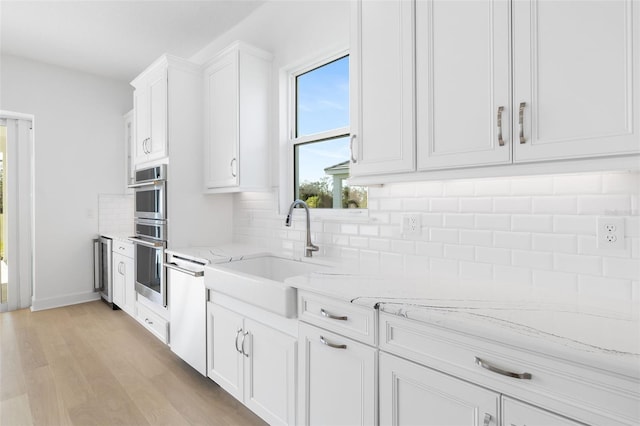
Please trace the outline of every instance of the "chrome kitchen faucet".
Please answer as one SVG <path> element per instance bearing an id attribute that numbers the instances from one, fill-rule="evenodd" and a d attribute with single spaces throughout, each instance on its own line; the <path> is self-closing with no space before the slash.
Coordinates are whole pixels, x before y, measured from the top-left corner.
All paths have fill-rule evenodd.
<path id="1" fill-rule="evenodd" d="M 290 227 L 291 225 L 293 209 L 298 205 L 300 205 L 304 208 L 306 215 L 306 238 L 305 257 L 312 257 L 312 252 L 319 250 L 319 247 L 315 245 L 311 242 L 310 227 L 310 212 L 308 206 L 303 200 L 297 199 L 290 206 L 289 211 L 286 218 L 285 226 Z"/>

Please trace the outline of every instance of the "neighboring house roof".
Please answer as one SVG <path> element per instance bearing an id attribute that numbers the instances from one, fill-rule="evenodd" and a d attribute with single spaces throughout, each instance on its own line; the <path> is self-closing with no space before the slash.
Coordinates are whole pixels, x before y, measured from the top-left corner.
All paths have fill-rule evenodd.
<path id="1" fill-rule="evenodd" d="M 330 175 L 339 175 L 343 174 L 348 175 L 349 171 L 349 160 L 342 162 L 328 167 L 324 169 L 325 174 Z"/>

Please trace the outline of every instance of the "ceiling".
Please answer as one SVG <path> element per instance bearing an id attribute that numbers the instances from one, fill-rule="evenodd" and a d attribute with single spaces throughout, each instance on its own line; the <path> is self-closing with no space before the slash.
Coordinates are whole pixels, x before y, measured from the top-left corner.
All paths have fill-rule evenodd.
<path id="1" fill-rule="evenodd" d="M 55 1 L 0 0 L 0 48 L 2 53 L 18 56 L 102 76 L 129 82 L 164 52 L 188 58 L 250 14 L 267 0 L 222 0 L 176 1 L 155 0 L 137 1 L 118 0 L 102 1 L 87 0 Z"/>

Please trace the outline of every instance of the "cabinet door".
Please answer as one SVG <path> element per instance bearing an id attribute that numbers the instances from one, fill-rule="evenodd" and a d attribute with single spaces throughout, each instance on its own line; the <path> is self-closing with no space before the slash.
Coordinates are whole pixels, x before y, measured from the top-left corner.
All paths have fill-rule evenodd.
<path id="1" fill-rule="evenodd" d="M 243 320 L 242 316 L 219 305 L 208 302 L 207 307 L 208 333 L 207 342 L 208 376 L 238 400 L 242 401 L 243 369 L 243 357 L 239 350 L 243 337 Z"/>
<path id="2" fill-rule="evenodd" d="M 497 426 L 497 417 L 499 402 L 499 394 L 493 392 L 389 354 L 381 352 L 379 373 L 380 387 L 380 425 L 411 425 L 434 426 L 450 425 Z"/>
<path id="3" fill-rule="evenodd" d="M 510 0 L 469 0 L 465 1 L 429 0 L 416 2 L 416 83 L 417 169 L 422 170 L 452 167 L 507 163 L 511 161 L 510 119 L 511 115 L 510 94 Z"/>
<path id="4" fill-rule="evenodd" d="M 238 162 L 239 126 L 239 80 L 238 51 L 234 50 L 222 57 L 205 70 L 205 187 L 210 188 L 237 186 L 239 166 Z"/>
<path id="5" fill-rule="evenodd" d="M 146 161 L 147 152 L 146 151 L 146 142 L 151 133 L 150 122 L 150 117 L 149 88 L 146 86 L 141 86 L 134 91 L 134 123 L 135 121 L 134 130 L 135 134 L 133 152 L 134 150 L 134 164 L 138 164 Z"/>
<path id="6" fill-rule="evenodd" d="M 300 351 L 299 356 L 299 425 L 376 425 L 376 381 L 377 353 L 376 349 L 341 336 L 301 322 L 299 328 Z"/>
<path id="7" fill-rule="evenodd" d="M 150 139 L 147 148 L 147 160 L 152 160 L 161 158 L 167 155 L 168 110 L 167 97 L 168 73 L 167 68 L 161 68 L 149 77 L 149 85 L 150 125 Z"/>
<path id="8" fill-rule="evenodd" d="M 136 300 L 135 283 L 135 274 L 134 270 L 135 266 L 133 259 L 125 256 L 121 257 L 123 275 L 123 286 L 122 299 L 123 297 L 122 305 L 117 305 L 130 315 L 134 315 L 134 308 Z"/>
<path id="9" fill-rule="evenodd" d="M 504 426 L 581 426 L 582 424 L 541 409 L 531 405 L 502 396 L 502 421 Z"/>
<path id="10" fill-rule="evenodd" d="M 126 258 L 123 256 L 113 252 L 112 259 L 112 271 L 113 269 L 112 280 L 113 292 L 112 299 L 113 303 L 117 305 L 118 307 L 123 308 L 125 301 L 125 271 L 124 271 Z"/>
<path id="11" fill-rule="evenodd" d="M 350 169 L 351 176 L 370 175 L 413 171 L 415 167 L 415 141 L 413 103 L 414 77 L 413 44 L 413 1 L 402 0 L 384 1 L 367 1 L 357 0 L 352 7 L 352 33 L 350 70 L 352 151 Z"/>
<path id="12" fill-rule="evenodd" d="M 246 354 L 244 365 L 244 403 L 249 408 L 272 425 L 295 425 L 295 387 L 296 339 L 250 319 L 245 319 L 245 329 L 250 332 L 245 343 L 244 350 Z"/>
<path id="13" fill-rule="evenodd" d="M 639 151 L 640 144 L 640 6 L 631 0 L 584 1 L 580 2 L 524 0 L 513 2 L 514 58 L 514 161 L 524 161 L 619 154 Z"/>

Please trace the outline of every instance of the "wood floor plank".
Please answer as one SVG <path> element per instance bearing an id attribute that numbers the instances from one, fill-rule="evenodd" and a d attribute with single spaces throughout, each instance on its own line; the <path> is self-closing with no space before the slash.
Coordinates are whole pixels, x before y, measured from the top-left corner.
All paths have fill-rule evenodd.
<path id="1" fill-rule="evenodd" d="M 122 311 L 114 311 L 101 301 L 38 312 L 23 310 L 0 314 L 0 426 L 43 425 L 70 426 L 111 425 L 243 425 L 262 425 L 266 424 L 212 381 L 196 372 L 132 318 Z"/>

